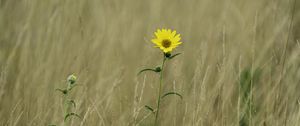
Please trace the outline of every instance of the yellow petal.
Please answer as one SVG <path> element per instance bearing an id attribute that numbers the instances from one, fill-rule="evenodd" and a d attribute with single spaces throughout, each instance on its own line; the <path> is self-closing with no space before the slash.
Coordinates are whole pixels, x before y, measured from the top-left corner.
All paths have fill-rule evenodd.
<path id="1" fill-rule="evenodd" d="M 159 38 L 159 32 L 156 32 L 154 33 L 157 38 Z"/>
<path id="2" fill-rule="evenodd" d="M 171 30 L 171 29 L 166 30 L 169 32 L 167 33 L 172 33 Z"/>
<path id="3" fill-rule="evenodd" d="M 172 33 L 172 37 L 175 37 L 176 33 L 176 31 L 175 29 Z"/>
<path id="4" fill-rule="evenodd" d="M 161 33 L 162 32 L 159 28 L 157 31 L 157 33 Z"/>
<path id="5" fill-rule="evenodd" d="M 157 45 L 161 45 L 161 40 L 157 39 L 152 39 L 152 42 Z"/>
<path id="6" fill-rule="evenodd" d="M 181 38 L 180 35 L 181 34 L 177 34 L 174 38 L 173 40 L 176 41 L 180 41 Z"/>

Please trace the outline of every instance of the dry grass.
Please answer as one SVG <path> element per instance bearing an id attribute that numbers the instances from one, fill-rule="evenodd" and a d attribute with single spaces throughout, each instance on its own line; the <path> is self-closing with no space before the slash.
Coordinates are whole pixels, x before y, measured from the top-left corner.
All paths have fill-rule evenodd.
<path id="1" fill-rule="evenodd" d="M 155 66 L 160 64 L 161 54 L 159 50 L 154 48 L 150 41 L 155 30 L 162 27 L 175 29 L 180 32 L 185 44 L 175 51 L 184 53 L 168 63 L 163 91 L 174 90 L 183 94 L 183 101 L 176 97 L 170 97 L 163 102 L 160 121 L 162 126 L 239 126 L 239 117 L 244 108 L 239 101 L 239 83 L 241 72 L 249 67 L 252 71 L 258 68 L 262 71 L 259 80 L 253 84 L 253 101 L 256 113 L 251 116 L 251 126 L 295 126 L 300 125 L 300 86 L 300 35 L 300 1 L 295 6 L 294 19 L 290 29 L 292 10 L 295 0 L 168 0 L 33 0 L 0 0 L 0 125 L 15 126 L 41 126 L 54 123 L 58 125 L 62 124 L 62 115 L 61 94 L 54 89 L 63 87 L 64 81 L 69 74 L 74 73 L 78 76 L 80 86 L 75 89 L 72 95 L 77 101 L 78 105 L 75 111 L 84 117 L 82 121 L 74 119 L 73 125 L 93 126 L 98 125 L 107 126 L 150 125 L 154 118 L 153 114 L 141 121 L 149 112 L 142 107 L 146 104 L 154 106 L 157 97 L 158 75 L 151 73 L 136 76 L 137 72 L 142 68 Z M 290 38 L 287 44 L 288 33 Z"/>

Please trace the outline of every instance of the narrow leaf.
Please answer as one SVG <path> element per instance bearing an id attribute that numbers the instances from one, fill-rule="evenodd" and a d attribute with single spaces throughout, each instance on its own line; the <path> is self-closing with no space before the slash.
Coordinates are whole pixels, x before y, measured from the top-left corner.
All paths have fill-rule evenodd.
<path id="1" fill-rule="evenodd" d="M 137 75 L 141 74 L 143 72 L 147 71 L 151 71 L 156 72 L 156 70 L 155 69 L 151 69 L 147 68 L 145 69 L 144 69 L 140 71 L 139 72 Z"/>
<path id="2" fill-rule="evenodd" d="M 182 53 L 179 53 L 175 54 L 170 57 L 167 58 L 170 59 L 171 59 L 181 54 Z"/>
<path id="3" fill-rule="evenodd" d="M 145 105 L 145 108 L 149 110 L 154 113 L 154 109 L 147 105 Z"/>
<path id="4" fill-rule="evenodd" d="M 78 86 L 78 84 L 74 84 L 70 86 L 68 90 L 69 91 L 71 91 L 74 87 Z"/>
<path id="5" fill-rule="evenodd" d="M 57 89 L 55 90 L 58 91 L 64 94 L 67 94 L 67 90 Z"/>
<path id="6" fill-rule="evenodd" d="M 70 104 L 72 104 L 76 109 L 76 104 L 74 100 L 68 100 Z"/>
<path id="7" fill-rule="evenodd" d="M 182 95 L 178 93 L 174 92 L 169 92 L 165 94 L 160 98 L 163 98 L 169 95 L 176 95 L 180 97 L 182 99 L 183 99 Z"/>
<path id="8" fill-rule="evenodd" d="M 81 119 L 81 118 L 78 114 L 74 113 L 70 113 L 66 115 L 64 119 L 65 122 L 70 116 L 75 116 Z"/>

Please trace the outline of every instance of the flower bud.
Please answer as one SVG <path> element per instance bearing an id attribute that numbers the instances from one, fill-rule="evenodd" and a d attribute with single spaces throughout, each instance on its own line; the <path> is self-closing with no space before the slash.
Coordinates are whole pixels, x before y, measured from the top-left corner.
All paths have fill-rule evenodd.
<path id="1" fill-rule="evenodd" d="M 171 53 L 169 52 L 165 53 L 164 54 L 166 58 L 170 58 L 171 57 Z"/>
<path id="2" fill-rule="evenodd" d="M 156 67 L 155 70 L 155 72 L 161 72 L 161 67 Z"/>
<path id="3" fill-rule="evenodd" d="M 67 94 L 69 92 L 67 90 L 63 90 L 62 92 L 63 94 Z"/>
<path id="4" fill-rule="evenodd" d="M 74 84 L 76 81 L 77 77 L 74 75 L 72 74 L 68 76 L 67 80 L 70 84 Z"/>

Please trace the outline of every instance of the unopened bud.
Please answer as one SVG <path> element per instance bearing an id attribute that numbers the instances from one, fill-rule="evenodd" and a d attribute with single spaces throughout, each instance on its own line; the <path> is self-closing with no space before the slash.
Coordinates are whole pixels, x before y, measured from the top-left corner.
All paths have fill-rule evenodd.
<path id="1" fill-rule="evenodd" d="M 156 67 L 155 70 L 155 72 L 161 72 L 161 67 Z"/>
<path id="2" fill-rule="evenodd" d="M 68 76 L 67 80 L 70 84 L 74 84 L 76 81 L 77 77 L 74 75 L 72 74 Z"/>
<path id="3" fill-rule="evenodd" d="M 171 57 L 171 53 L 169 52 L 165 53 L 164 54 L 166 58 L 167 58 Z"/>

